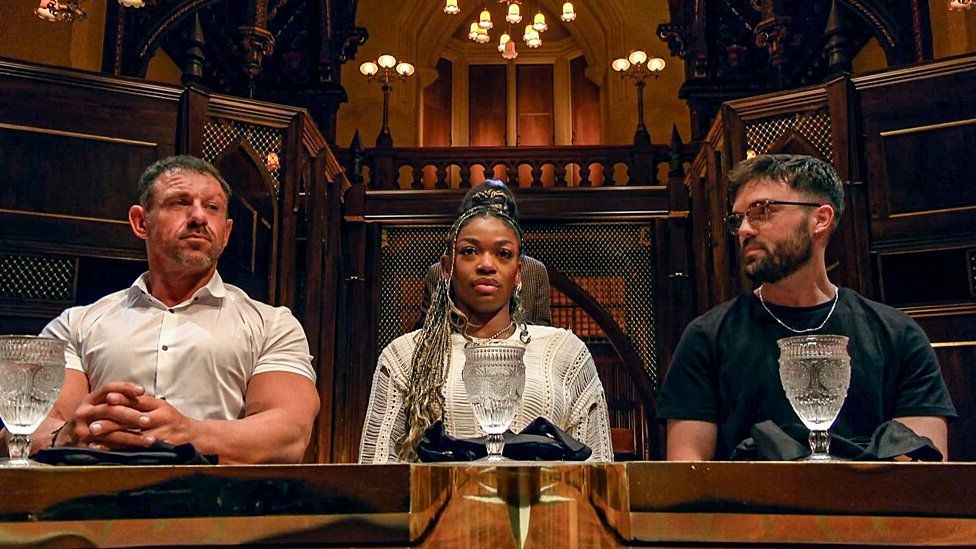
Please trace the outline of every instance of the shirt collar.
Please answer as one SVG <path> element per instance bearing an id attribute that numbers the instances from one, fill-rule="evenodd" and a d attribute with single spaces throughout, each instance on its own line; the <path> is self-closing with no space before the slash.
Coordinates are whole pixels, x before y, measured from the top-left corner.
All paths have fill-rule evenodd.
<path id="1" fill-rule="evenodd" d="M 226 288 L 219 274 L 215 271 L 207 284 L 199 289 L 187 300 L 173 307 L 178 308 L 186 306 L 194 302 L 205 304 L 218 304 L 226 295 Z M 142 274 L 133 282 L 128 291 L 128 306 L 133 307 L 141 302 L 153 304 L 163 308 L 167 308 L 164 304 L 150 294 L 147 285 L 148 271 Z"/>

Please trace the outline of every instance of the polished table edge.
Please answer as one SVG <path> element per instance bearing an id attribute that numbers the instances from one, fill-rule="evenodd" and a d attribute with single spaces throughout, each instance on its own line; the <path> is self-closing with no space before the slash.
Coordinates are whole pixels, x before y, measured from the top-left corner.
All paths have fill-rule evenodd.
<path id="1" fill-rule="evenodd" d="M 280 543 L 394 545 L 437 544 L 462 546 L 465 529 L 519 530 L 523 541 L 569 516 L 596 532 L 582 532 L 583 539 L 623 545 L 634 543 L 825 543 L 950 545 L 976 542 L 976 463 L 631 462 L 613 463 L 518 462 L 497 467 L 462 463 L 366 465 L 342 464 L 186 466 L 35 467 L 0 470 L 0 544 L 56 545 L 73 536 L 95 545 L 118 545 L 137 532 L 153 532 L 148 545 L 168 545 L 188 541 L 211 544 Z M 155 489 L 164 495 L 161 508 L 152 498 Z M 62 536 L 57 543 L 44 540 L 51 535 Z"/>

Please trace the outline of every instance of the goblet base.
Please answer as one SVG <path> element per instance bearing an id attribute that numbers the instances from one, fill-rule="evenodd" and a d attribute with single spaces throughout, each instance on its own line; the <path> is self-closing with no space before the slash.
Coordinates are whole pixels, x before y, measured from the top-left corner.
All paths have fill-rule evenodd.
<path id="1" fill-rule="evenodd" d="M 849 461 L 842 458 L 837 457 L 826 454 L 811 454 L 799 460 L 801 461 L 814 462 L 838 462 Z"/>
<path id="2" fill-rule="evenodd" d="M 484 464 L 494 464 L 511 462 L 514 461 L 500 454 L 490 454 L 478 459 L 471 463 Z"/>
<path id="3" fill-rule="evenodd" d="M 0 468 L 23 468 L 42 464 L 23 458 L 0 458 Z"/>

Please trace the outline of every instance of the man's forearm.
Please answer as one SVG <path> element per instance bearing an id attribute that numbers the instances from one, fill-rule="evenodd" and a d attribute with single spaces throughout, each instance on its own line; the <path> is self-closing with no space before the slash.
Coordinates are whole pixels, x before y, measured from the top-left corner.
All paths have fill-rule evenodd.
<path id="1" fill-rule="evenodd" d="M 192 442 L 200 453 L 206 455 L 217 455 L 221 464 L 294 463 L 301 462 L 310 439 L 312 429 L 310 423 L 299 421 L 285 410 L 276 409 L 260 413 L 238 420 L 192 420 L 189 439 L 182 442 Z"/>

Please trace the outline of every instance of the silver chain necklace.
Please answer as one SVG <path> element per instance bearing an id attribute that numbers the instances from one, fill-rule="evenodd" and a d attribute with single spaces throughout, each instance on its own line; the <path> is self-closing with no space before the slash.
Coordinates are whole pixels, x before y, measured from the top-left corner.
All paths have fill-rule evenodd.
<path id="1" fill-rule="evenodd" d="M 495 339 L 503 333 L 505 332 L 515 325 L 514 321 L 510 321 L 507 325 L 497 332 L 491 336 L 487 338 L 481 338 L 471 335 L 472 339 L 476 339 L 482 341 L 490 341 Z"/>
<path id="2" fill-rule="evenodd" d="M 777 323 L 791 332 L 799 334 L 817 331 L 823 328 L 833 313 L 837 304 L 839 295 L 839 288 L 834 284 L 835 295 L 830 309 L 827 315 L 821 324 L 813 328 L 805 329 L 796 329 L 789 326 L 781 320 L 777 318 L 765 303 L 763 297 L 763 285 L 759 286 L 758 293 L 761 304 L 766 311 Z"/>

